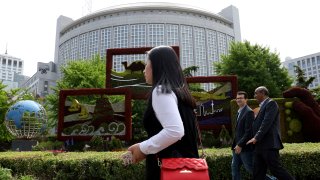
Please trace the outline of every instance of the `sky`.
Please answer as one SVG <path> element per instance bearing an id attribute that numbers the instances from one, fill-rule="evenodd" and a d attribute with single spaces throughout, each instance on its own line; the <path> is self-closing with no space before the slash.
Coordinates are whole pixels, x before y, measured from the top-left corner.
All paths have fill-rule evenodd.
<path id="1" fill-rule="evenodd" d="M 189 5 L 209 11 L 216 14 L 220 12 L 223 8 L 233 5 L 239 9 L 241 35 L 242 41 L 246 40 L 253 44 L 257 44 L 269 48 L 271 52 L 278 53 L 282 62 L 287 57 L 296 58 L 315 53 L 320 52 L 320 25 L 319 0 L 294 0 L 290 1 L 276 0 L 130 0 L 92 0 L 91 7 L 91 12 L 93 12 L 112 6 L 137 2 L 169 2 Z M 85 5 L 88 0 L 4 0 L 0 0 L 0 54 L 5 54 L 6 50 L 9 55 L 24 60 L 25 65 L 23 75 L 32 76 L 37 70 L 37 62 L 47 62 L 54 61 L 54 50 L 57 18 L 61 15 L 67 16 L 75 20 L 80 18 L 88 12 Z"/>

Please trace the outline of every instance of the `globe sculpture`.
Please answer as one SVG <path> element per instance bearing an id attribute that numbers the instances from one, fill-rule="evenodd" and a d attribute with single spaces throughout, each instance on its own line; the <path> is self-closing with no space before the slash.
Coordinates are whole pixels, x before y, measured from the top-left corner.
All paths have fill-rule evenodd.
<path id="1" fill-rule="evenodd" d="M 47 117 L 46 112 L 42 105 L 34 101 L 28 100 L 24 100 L 16 103 L 10 107 L 6 113 L 5 118 L 5 124 L 10 133 L 18 138 L 25 139 L 30 139 L 38 135 L 45 130 L 47 123 Z"/>

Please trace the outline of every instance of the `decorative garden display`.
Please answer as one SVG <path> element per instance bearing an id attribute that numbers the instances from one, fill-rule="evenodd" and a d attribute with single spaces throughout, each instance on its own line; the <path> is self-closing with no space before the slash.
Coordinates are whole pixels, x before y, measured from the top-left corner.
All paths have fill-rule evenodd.
<path id="1" fill-rule="evenodd" d="M 47 115 L 45 110 L 43 106 L 38 103 L 34 101 L 28 100 L 24 100 L 16 103 L 10 107 L 6 113 L 5 118 L 5 124 L 10 133 L 16 137 L 22 139 L 30 139 L 37 136 L 38 135 L 46 129 L 47 121 Z"/>
<path id="2" fill-rule="evenodd" d="M 319 105 L 312 96 L 311 92 L 309 90 L 299 87 L 293 87 L 283 92 L 284 99 L 285 98 L 291 98 L 296 97 L 300 99 L 300 101 L 296 101 L 292 103 L 292 109 L 296 112 L 297 112 L 299 116 L 302 121 L 302 129 L 305 140 L 305 141 L 318 142 L 320 141 L 320 109 Z M 297 126 L 296 123 L 291 126 Z"/>

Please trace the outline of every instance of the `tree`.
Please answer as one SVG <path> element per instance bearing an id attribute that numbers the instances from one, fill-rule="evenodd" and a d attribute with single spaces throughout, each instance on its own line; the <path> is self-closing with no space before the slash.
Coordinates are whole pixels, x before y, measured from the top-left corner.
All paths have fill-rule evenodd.
<path id="1" fill-rule="evenodd" d="M 196 71 L 200 68 L 197 66 L 191 66 L 189 67 L 188 67 L 184 69 L 183 68 L 183 73 L 185 77 L 192 77 L 193 76 L 192 73 L 198 72 Z"/>
<path id="2" fill-rule="evenodd" d="M 243 42 L 232 42 L 229 55 L 221 55 L 221 61 L 214 63 L 216 72 L 219 75 L 237 75 L 238 79 L 238 89 L 242 90 L 247 92 L 250 98 L 252 98 L 254 90 L 259 86 L 265 86 L 269 89 L 271 97 L 281 97 L 283 91 L 291 86 L 292 80 L 289 76 L 287 70 L 281 66 L 280 60 L 278 54 L 270 52 L 269 48 L 263 47 L 259 45 L 252 45 L 247 41 Z"/>
<path id="3" fill-rule="evenodd" d="M 308 89 L 308 86 L 314 81 L 315 77 L 311 77 L 307 79 L 305 76 L 305 74 L 303 70 L 298 66 L 294 65 L 296 76 L 296 86 L 301 87 L 307 89 Z"/>
<path id="4" fill-rule="evenodd" d="M 65 89 L 93 88 L 105 88 L 106 66 L 106 62 L 97 55 L 93 59 L 89 60 L 85 60 L 69 61 L 66 65 L 61 67 L 61 71 L 63 75 L 62 79 L 57 82 L 57 86 L 53 88 L 54 93 L 47 96 L 46 99 L 48 102 L 48 110 L 49 108 L 48 115 L 48 127 L 55 127 L 57 123 L 58 117 L 59 94 L 60 90 Z"/>

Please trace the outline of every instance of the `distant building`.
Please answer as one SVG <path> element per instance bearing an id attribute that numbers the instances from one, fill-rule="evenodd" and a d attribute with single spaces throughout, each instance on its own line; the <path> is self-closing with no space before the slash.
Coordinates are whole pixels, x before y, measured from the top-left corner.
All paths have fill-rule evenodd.
<path id="1" fill-rule="evenodd" d="M 312 54 L 297 58 L 291 59 L 293 58 L 286 58 L 286 60 L 282 63 L 285 68 L 288 69 L 289 75 L 294 78 L 296 77 L 296 75 L 294 65 L 296 65 L 298 66 L 304 71 L 305 75 L 306 78 L 313 77 L 315 77 L 315 79 L 312 84 L 309 85 L 310 90 L 311 89 L 316 87 L 319 86 L 320 82 L 320 52 Z"/>
<path id="2" fill-rule="evenodd" d="M 161 45 L 174 45 L 180 47 L 180 61 L 183 68 L 194 66 L 200 67 L 194 76 L 209 76 L 215 74 L 213 64 L 214 61 L 219 61 L 221 55 L 228 54 L 229 50 L 229 45 L 231 41 L 241 41 L 240 26 L 238 9 L 233 6 L 227 7 L 217 14 L 204 10 L 184 5 L 171 3 L 135 3 L 111 7 L 95 12 L 76 20 L 64 16 L 60 16 L 57 21 L 55 53 L 54 62 L 60 67 L 68 62 L 81 59 L 90 59 L 95 55 L 99 55 L 104 59 L 106 54 L 106 49 L 111 48 L 151 47 Z M 113 60 L 113 69 L 117 71 L 123 71 L 124 67 L 121 63 L 125 61 L 131 62 L 137 60 L 145 60 L 145 55 L 125 55 L 123 56 L 115 56 Z"/>
<path id="3" fill-rule="evenodd" d="M 1 80 L 3 84 L 7 85 L 6 90 L 12 89 L 14 88 L 18 88 L 18 82 L 15 82 L 14 79 L 15 74 L 21 75 L 23 74 L 24 66 L 24 61 L 19 58 L 14 57 L 7 54 L 7 50 L 5 54 L 0 54 L 0 80 Z"/>
<path id="4" fill-rule="evenodd" d="M 37 65 L 37 72 L 30 78 L 22 84 L 19 88 L 24 88 L 28 89 L 28 91 L 33 93 L 36 96 L 44 97 L 49 94 L 53 94 L 53 90 L 51 88 L 56 86 L 56 82 L 58 78 L 56 64 L 53 62 L 46 63 L 38 62 Z"/>
<path id="5" fill-rule="evenodd" d="M 17 82 L 18 83 L 18 87 L 19 87 L 27 81 L 30 77 L 28 76 L 23 75 L 15 73 L 14 74 L 14 82 Z"/>

